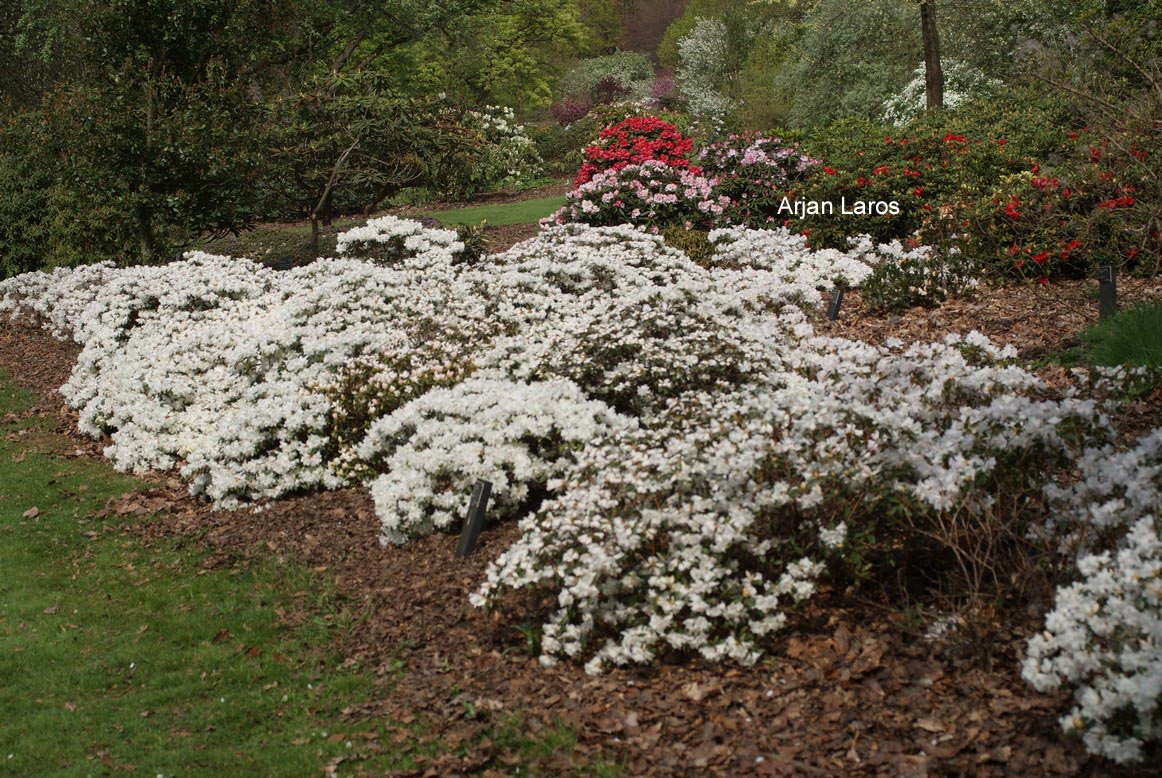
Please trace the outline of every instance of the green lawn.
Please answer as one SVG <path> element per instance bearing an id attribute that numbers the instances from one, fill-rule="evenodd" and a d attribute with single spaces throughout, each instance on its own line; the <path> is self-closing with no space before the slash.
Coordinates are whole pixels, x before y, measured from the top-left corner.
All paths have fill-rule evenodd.
<path id="1" fill-rule="evenodd" d="M 503 226 L 515 224 L 534 223 L 553 213 L 566 203 L 563 196 L 549 197 L 510 203 L 477 206 L 429 212 L 429 215 L 449 227 L 464 225 L 474 226 L 483 221 L 492 226 Z"/>
<path id="2" fill-rule="evenodd" d="M 19 418 L 13 413 L 31 406 L 32 398 L 0 377 L 0 775 L 90 775 L 132 770 L 141 775 L 313 775 L 337 763 L 341 774 L 356 769 L 386 770 L 416 767 L 414 759 L 438 752 L 421 720 L 402 728 L 386 720 L 343 721 L 342 708 L 371 699 L 381 681 L 359 667 L 344 667 L 329 646 L 349 617 L 326 581 L 299 566 L 270 559 L 211 571 L 201 569 L 202 551 L 145 543 L 89 515 L 112 497 L 141 488 L 141 483 L 117 474 L 102 462 L 61 457 L 67 443 L 43 417 Z M 479 737 L 506 744 L 524 759 L 537 760 L 549 749 L 571 750 L 574 734 L 562 727 L 529 737 L 518 718 L 481 723 Z M 279 622 L 280 611 L 307 607 L 306 624 L 290 628 Z"/>

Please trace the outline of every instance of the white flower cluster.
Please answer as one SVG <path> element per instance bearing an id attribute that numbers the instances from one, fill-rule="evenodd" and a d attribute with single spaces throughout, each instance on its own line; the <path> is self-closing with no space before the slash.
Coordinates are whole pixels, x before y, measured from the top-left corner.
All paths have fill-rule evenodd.
<path id="1" fill-rule="evenodd" d="M 572 462 L 573 453 L 601 440 L 614 430 L 634 427 L 633 423 L 612 413 L 605 404 L 587 399 L 576 385 L 561 379 L 527 384 L 493 378 L 471 378 L 453 387 L 434 389 L 374 423 L 359 448 L 361 459 L 383 461 L 383 473 L 370 485 L 386 541 L 399 544 L 409 537 L 452 528 L 462 517 L 465 496 L 477 478 L 492 482 L 489 516 L 494 521 L 529 512 L 532 486 L 544 488 L 551 479 L 559 478 Z"/>
<path id="2" fill-rule="evenodd" d="M 534 143 L 528 136 L 523 125 L 518 124 L 512 108 L 496 106 L 485 106 L 479 111 L 468 110 L 465 114 L 464 123 L 479 132 L 483 143 L 477 151 L 480 156 L 473 162 L 473 176 L 488 189 L 518 186 L 532 181 L 541 175 L 543 163 Z"/>
<path id="3" fill-rule="evenodd" d="M 337 237 L 337 253 L 342 256 L 364 257 L 403 269 L 420 270 L 453 264 L 456 255 L 464 251 L 465 246 L 454 230 L 427 228 L 417 221 L 386 215 L 371 220 L 365 225 L 342 232 Z"/>
<path id="4" fill-rule="evenodd" d="M 1022 676 L 1041 691 L 1055 690 L 1064 685 L 1075 687 L 1076 707 L 1060 721 L 1065 732 L 1080 732 L 1088 750 L 1123 764 L 1141 762 L 1146 744 L 1162 741 L 1162 514 L 1155 512 L 1134 522 L 1118 551 L 1083 557 L 1077 565 L 1083 580 L 1058 590 L 1055 608 L 1046 618 L 1045 631 L 1030 639 Z"/>
<path id="5" fill-rule="evenodd" d="M 988 77 L 978 70 L 957 61 L 945 59 L 941 64 L 944 76 L 943 107 L 951 109 L 1001 86 L 1001 82 Z M 912 80 L 908 82 L 900 92 L 885 103 L 882 112 L 882 118 L 885 123 L 902 126 L 923 113 L 926 107 L 925 77 L 926 73 L 924 64 L 920 64 L 914 71 Z"/>
<path id="6" fill-rule="evenodd" d="M 70 339 L 73 334 L 73 327 L 87 306 L 116 272 L 113 263 L 104 262 L 75 268 L 56 268 L 49 272 L 28 273 L 0 282 L 0 313 L 7 313 L 15 319 L 24 311 L 33 312 L 40 317 L 51 334 L 58 339 Z"/>
<path id="7" fill-rule="evenodd" d="M 1051 482 L 1046 488 L 1046 494 L 1055 503 L 1055 515 L 1048 528 L 1053 531 L 1074 536 L 1079 532 L 1086 533 L 1084 537 L 1070 537 L 1082 548 L 1091 548 L 1098 539 L 1094 536 L 1114 529 L 1118 534 L 1141 519 L 1151 515 L 1162 502 L 1162 428 L 1145 436 L 1131 449 L 1120 451 L 1112 446 L 1096 447 L 1083 452 L 1076 463 L 1081 477 L 1065 489 Z"/>
<path id="8" fill-rule="evenodd" d="M 751 230 L 740 226 L 710 231 L 709 239 L 716 247 L 714 262 L 718 266 L 774 272 L 782 283 L 797 290 L 803 300 L 818 298 L 818 290 L 842 284 L 849 288 L 859 286 L 882 260 L 881 254 L 892 252 L 899 248 L 898 244 L 876 247 L 868 236 L 861 236 L 851 251 L 845 252 L 833 249 L 809 249 L 806 237 L 781 227 L 769 230 Z"/>
<path id="9" fill-rule="evenodd" d="M 370 355 L 406 352 L 434 337 L 470 341 L 486 330 L 482 306 L 469 288 L 459 288 L 453 278 L 449 251 L 436 234 L 421 241 L 423 250 L 402 262 L 409 270 L 396 270 L 357 260 L 323 260 L 286 273 L 276 273 L 249 261 L 192 253 L 183 261 L 160 267 L 78 269 L 75 274 L 57 273 L 55 283 L 39 283 L 35 274 L 0 283 L 0 296 L 27 309 L 80 311 L 72 321 L 58 323 L 84 348 L 63 393 L 80 412 L 81 430 L 93 435 L 112 434 L 106 453 L 120 469 L 139 471 L 183 465 L 182 473 L 192 479 L 192 488 L 225 508 L 302 489 L 340 485 L 325 457 L 329 403 L 322 388 L 346 365 Z M 104 285 L 89 283 L 100 272 Z"/>
<path id="10" fill-rule="evenodd" d="M 1125 531 L 1112 552 L 1086 553 L 1077 563 L 1082 580 L 1058 590 L 1054 609 L 1046 618 L 1044 631 L 1030 639 L 1022 676 L 1042 692 L 1072 686 L 1077 706 L 1060 721 L 1066 732 L 1080 732 L 1088 750 L 1122 763 L 1140 762 L 1147 743 L 1162 741 L 1162 512 L 1162 430 L 1155 430 L 1131 449 L 1120 453 L 1110 448 L 1094 448 L 1078 460 L 1082 477 L 1071 489 L 1049 488 L 1050 496 L 1062 505 L 1066 526 L 1082 526 L 1081 546 L 1085 549 L 1117 529 Z"/>

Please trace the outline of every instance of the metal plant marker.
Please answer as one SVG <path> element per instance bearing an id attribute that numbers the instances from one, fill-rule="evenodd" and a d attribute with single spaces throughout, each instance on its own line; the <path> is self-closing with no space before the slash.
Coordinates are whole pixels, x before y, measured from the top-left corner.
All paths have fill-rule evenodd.
<path id="1" fill-rule="evenodd" d="M 1115 314 L 1117 310 L 1116 275 L 1114 267 L 1108 265 L 1100 268 L 1098 272 L 1099 288 L 1099 318 L 1104 320 Z"/>
<path id="2" fill-rule="evenodd" d="M 839 313 L 844 294 L 844 287 L 840 285 L 835 287 L 831 295 L 829 305 L 827 312 L 827 316 L 829 320 L 836 321 L 839 317 Z"/>
<path id="3" fill-rule="evenodd" d="M 456 558 L 464 558 L 471 554 L 475 548 L 484 523 L 485 515 L 492 486 L 491 482 L 479 478 L 475 483 L 463 529 L 457 547 Z"/>

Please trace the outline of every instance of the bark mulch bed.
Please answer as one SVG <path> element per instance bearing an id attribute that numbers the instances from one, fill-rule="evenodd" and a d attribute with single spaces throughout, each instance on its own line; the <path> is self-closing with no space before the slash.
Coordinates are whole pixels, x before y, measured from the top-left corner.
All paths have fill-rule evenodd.
<path id="1" fill-rule="evenodd" d="M 206 567 L 240 565 L 253 556 L 285 556 L 333 576 L 355 619 L 340 648 L 354 661 L 377 670 L 385 680 L 373 703 L 348 710 L 350 718 L 385 717 L 402 725 L 426 727 L 426 738 L 468 753 L 432 760 L 416 774 L 511 773 L 515 756 L 494 743 L 475 740 L 483 725 L 520 713 L 523 730 L 533 732 L 558 722 L 574 727 L 579 738 L 576 753 L 547 757 L 534 767 L 544 774 L 564 774 L 595 758 L 619 761 L 630 775 L 1092 775 L 1162 775 L 1160 770 L 1122 771 L 1086 755 L 1078 742 L 1062 737 L 1056 721 L 1070 706 L 1067 695 L 1038 695 L 1018 677 L 1020 651 L 1035 617 L 1019 628 L 997 624 L 976 636 L 976 649 L 924 641 L 900 611 L 859 602 L 839 592 L 821 594 L 782 636 L 764 661 L 751 668 L 664 663 L 588 677 L 577 665 L 543 668 L 528 652 L 522 628 L 534 620 L 511 609 L 500 615 L 478 612 L 466 602 L 489 561 L 517 537 L 513 525 L 487 528 L 476 553 L 466 560 L 455 560 L 456 537 L 436 536 L 388 549 L 381 547 L 370 497 L 358 489 L 281 500 L 257 511 L 215 512 L 187 495 L 178 478 L 162 474 L 153 489 L 110 503 L 107 518 L 158 515 L 155 520 L 126 522 L 122 528 L 146 539 L 173 538 L 210 549 Z M 914 309 L 897 316 L 874 316 L 851 294 L 838 322 L 819 321 L 820 332 L 880 341 L 890 337 L 927 339 L 974 328 L 1033 357 L 1071 345 L 1079 328 L 1096 318 L 1096 305 L 1080 282 L 1045 288 L 985 290 L 975 302 L 954 301 L 934 311 Z M 0 360 L 17 382 L 37 390 L 85 455 L 99 455 L 101 444 L 79 436 L 56 391 L 67 376 L 77 350 L 28 327 L 5 324 L 0 333 Z M 1157 402 L 1138 409 L 1142 424 L 1159 424 Z M 1162 287 L 1155 283 L 1127 296 L 1162 298 Z M 358 768 L 359 750 L 346 766 Z"/>

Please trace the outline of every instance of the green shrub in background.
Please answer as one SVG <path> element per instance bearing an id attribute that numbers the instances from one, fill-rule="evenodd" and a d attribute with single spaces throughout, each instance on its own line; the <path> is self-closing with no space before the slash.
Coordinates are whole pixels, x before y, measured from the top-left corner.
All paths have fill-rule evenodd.
<path id="1" fill-rule="evenodd" d="M 618 52 L 583 60 L 562 77 L 556 93 L 561 97 L 571 97 L 590 96 L 599 83 L 610 78 L 626 90 L 626 96 L 632 99 L 645 99 L 649 94 L 649 87 L 654 75 L 653 65 L 646 55 L 636 52 Z"/>
<path id="2" fill-rule="evenodd" d="M 594 120 L 587 117 L 568 126 L 563 127 L 555 122 L 529 126 L 528 133 L 535 145 L 546 173 L 558 176 L 573 176 L 583 162 L 582 149 L 591 142 L 600 129 Z"/>
<path id="3" fill-rule="evenodd" d="M 965 102 L 953 109 L 922 112 L 906 125 L 906 132 L 914 134 L 954 134 L 980 139 L 1006 139 L 1008 154 L 1050 165 L 1064 161 L 1072 151 L 1068 130 L 1082 125 L 1078 111 L 1062 93 L 1031 85 L 1007 84 L 1003 90 Z"/>
<path id="4" fill-rule="evenodd" d="M 39 113 L 28 111 L 9 116 L 0 127 L 0 145 L 5 151 L 0 157 L 0 279 L 41 268 L 46 264 L 45 250 L 47 229 L 46 218 L 50 190 L 54 185 L 51 158 L 46 152 L 46 137 Z"/>
<path id="5" fill-rule="evenodd" d="M 206 80 L 186 83 L 174 77 L 130 75 L 101 87 L 59 88 L 41 108 L 9 116 L 1 132 L 6 152 L 0 160 L 0 255 L 5 275 L 43 267 L 66 266 L 109 260 L 121 263 L 166 261 L 203 233 L 221 233 L 250 224 L 260 211 L 259 181 L 263 164 L 258 124 L 245 95 L 210 72 Z"/>
<path id="6" fill-rule="evenodd" d="M 517 123 L 513 109 L 488 105 L 478 110 L 446 111 L 442 118 L 446 130 L 458 127 L 464 131 L 464 142 L 444 143 L 440 149 L 446 153 L 433 155 L 427 185 L 441 195 L 452 199 L 465 200 L 478 193 L 498 190 L 527 188 L 543 174 L 543 163 L 535 143 L 526 132 L 526 127 Z M 445 134 L 445 138 L 453 138 L 453 134 Z"/>

